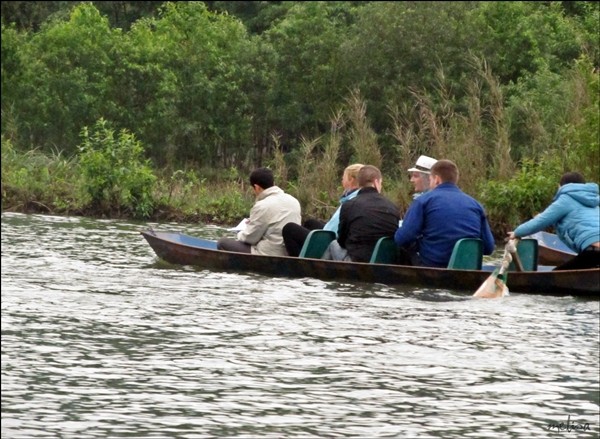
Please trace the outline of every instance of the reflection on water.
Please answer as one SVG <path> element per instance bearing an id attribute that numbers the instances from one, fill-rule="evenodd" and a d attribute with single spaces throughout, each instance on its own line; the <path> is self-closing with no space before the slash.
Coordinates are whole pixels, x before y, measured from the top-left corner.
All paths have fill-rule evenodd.
<path id="1" fill-rule="evenodd" d="M 597 300 L 520 295 L 484 302 L 456 292 L 330 282 L 308 279 L 275 279 L 257 275 L 214 272 L 160 263 L 139 233 L 147 224 L 35 215 L 2 214 L 2 437 L 102 438 L 107 437 L 271 437 L 440 437 L 540 438 L 558 434 L 557 424 L 582 427 L 576 432 L 561 431 L 561 437 L 598 437 L 599 425 L 599 304 Z M 176 230 L 212 239 L 227 233 L 223 228 L 193 225 L 151 225 L 157 229 Z"/>

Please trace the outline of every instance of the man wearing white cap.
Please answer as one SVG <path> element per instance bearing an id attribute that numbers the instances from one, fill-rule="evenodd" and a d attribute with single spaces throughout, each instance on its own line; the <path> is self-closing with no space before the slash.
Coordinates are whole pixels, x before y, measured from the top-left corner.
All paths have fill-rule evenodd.
<path id="1" fill-rule="evenodd" d="M 394 236 L 395 241 L 412 265 L 416 265 L 432 267 L 447 267 L 455 244 L 461 238 L 480 238 L 483 243 L 483 253 L 488 256 L 494 251 L 495 243 L 483 206 L 476 200 L 462 191 L 457 185 L 459 178 L 459 170 L 455 163 L 449 160 L 442 159 L 437 161 L 431 168 L 432 190 L 412 202 L 405 216 L 402 227 L 398 228 Z"/>
<path id="2" fill-rule="evenodd" d="M 415 191 L 413 195 L 413 200 L 429 190 L 430 182 L 430 173 L 431 167 L 438 161 L 435 159 L 425 155 L 421 155 L 416 162 L 415 166 L 407 170 L 411 174 L 410 181 L 413 185 Z"/>

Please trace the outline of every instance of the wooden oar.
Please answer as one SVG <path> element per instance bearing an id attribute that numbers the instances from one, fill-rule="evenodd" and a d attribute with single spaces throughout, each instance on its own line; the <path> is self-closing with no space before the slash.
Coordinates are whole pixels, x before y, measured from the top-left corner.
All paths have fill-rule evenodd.
<path id="1" fill-rule="evenodd" d="M 521 260 L 517 250 L 517 246 L 519 239 L 520 238 L 516 238 L 512 240 L 509 240 L 505 248 L 508 250 L 511 255 L 513 259 L 514 264 L 517 271 L 524 271 L 524 268 Z"/>
<path id="2" fill-rule="evenodd" d="M 473 297 L 482 298 L 497 298 L 509 295 L 509 290 L 505 283 L 500 276 L 504 274 L 508 269 L 509 266 L 513 259 L 513 255 L 516 255 L 516 240 L 511 240 L 506 244 L 502 262 L 500 267 L 496 268 L 493 272 L 482 284 L 474 294 Z M 518 262 L 521 266 L 522 271 L 522 265 L 519 260 Z"/>

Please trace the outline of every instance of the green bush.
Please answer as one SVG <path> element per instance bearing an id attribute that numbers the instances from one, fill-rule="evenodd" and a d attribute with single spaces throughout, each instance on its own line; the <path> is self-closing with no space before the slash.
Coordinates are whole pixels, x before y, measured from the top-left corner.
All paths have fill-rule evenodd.
<path id="1" fill-rule="evenodd" d="M 152 214 L 154 207 L 152 191 L 156 178 L 150 166 L 149 161 L 142 158 L 143 148 L 140 142 L 136 140 L 135 136 L 125 130 L 121 130 L 117 137 L 104 118 L 96 122 L 91 133 L 86 126 L 82 131 L 82 142 L 79 147 L 80 155 L 80 163 L 84 180 L 83 188 L 91 198 L 91 208 L 106 211 L 114 211 L 121 212 L 122 208 L 137 218 L 147 218 Z"/>
<path id="2" fill-rule="evenodd" d="M 538 163 L 528 160 L 523 161 L 521 168 L 512 179 L 506 182 L 491 180 L 482 185 L 479 199 L 485 207 L 492 230 L 502 233 L 512 230 L 522 222 L 529 219 L 544 210 L 551 201 L 558 188 L 559 179 L 562 172 L 558 161 L 552 158 L 546 158 Z"/>
<path id="3" fill-rule="evenodd" d="M 223 192 L 216 195 L 208 196 L 207 193 L 214 188 L 210 188 L 200 192 L 205 195 L 199 204 L 200 210 L 206 218 L 210 218 L 214 222 L 222 224 L 234 224 L 239 222 L 243 218 L 249 216 L 249 212 L 252 205 L 244 195 L 238 190 L 230 188 L 228 192 Z"/>

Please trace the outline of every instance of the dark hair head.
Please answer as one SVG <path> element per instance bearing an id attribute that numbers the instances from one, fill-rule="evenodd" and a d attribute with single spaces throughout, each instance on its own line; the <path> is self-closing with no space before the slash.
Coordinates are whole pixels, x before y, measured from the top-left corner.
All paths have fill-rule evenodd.
<path id="1" fill-rule="evenodd" d="M 438 161 L 431 167 L 431 175 L 433 176 L 438 175 L 444 183 L 448 182 L 450 183 L 457 184 L 459 177 L 459 172 L 458 168 L 455 163 L 449 160 L 443 159 Z"/>
<path id="2" fill-rule="evenodd" d="M 373 186 L 374 180 L 381 180 L 382 176 L 380 171 L 377 167 L 370 165 L 364 165 L 359 169 L 357 177 L 359 187 Z"/>
<path id="3" fill-rule="evenodd" d="M 585 179 L 584 178 L 580 173 L 576 172 L 568 172 L 563 174 L 560 180 L 560 186 L 562 186 L 569 183 L 585 183 Z"/>
<path id="4" fill-rule="evenodd" d="M 274 178 L 273 173 L 270 169 L 266 168 L 256 168 L 250 175 L 250 185 L 258 184 L 261 188 L 266 189 L 274 185 Z"/>

